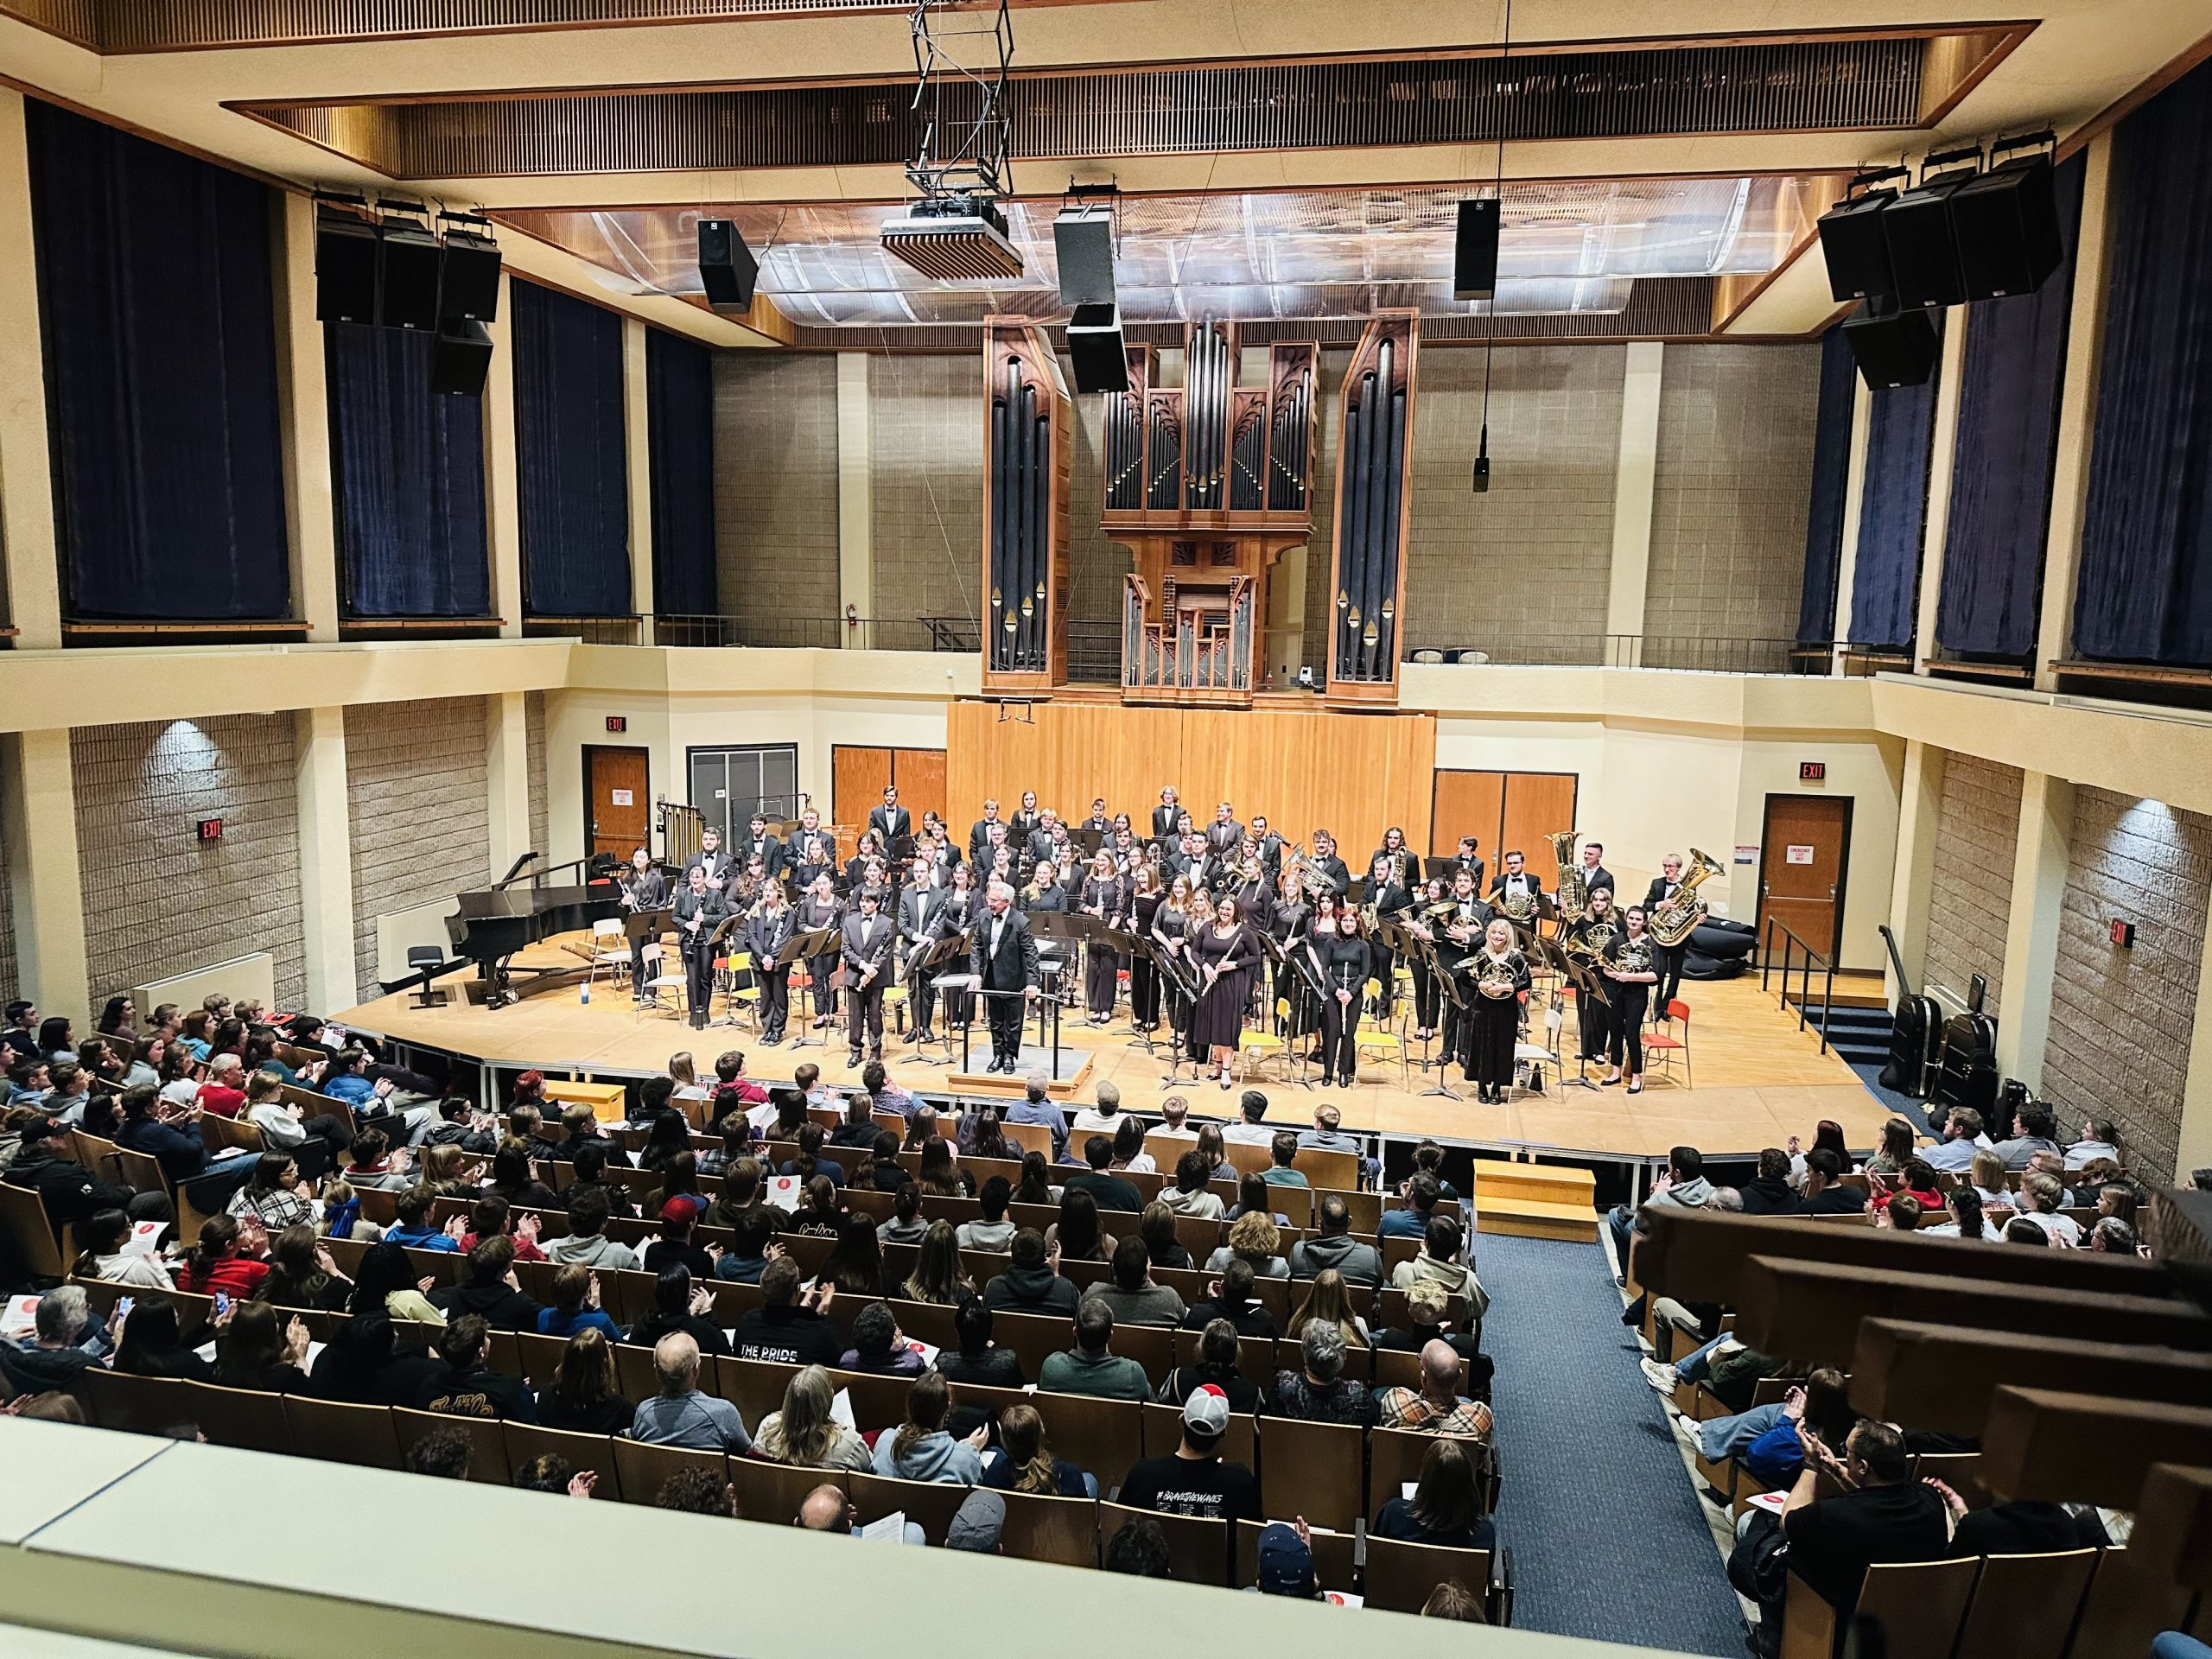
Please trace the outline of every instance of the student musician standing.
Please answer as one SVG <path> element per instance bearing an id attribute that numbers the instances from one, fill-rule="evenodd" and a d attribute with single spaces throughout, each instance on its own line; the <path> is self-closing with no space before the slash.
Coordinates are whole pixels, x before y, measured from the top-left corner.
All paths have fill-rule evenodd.
<path id="1" fill-rule="evenodd" d="M 715 931 L 727 914 L 721 894 L 708 886 L 708 872 L 702 865 L 691 866 L 687 887 L 677 894 L 672 912 L 687 969 L 687 999 L 691 1027 L 705 1028 L 711 1001 Z"/>
<path id="2" fill-rule="evenodd" d="M 1361 918 L 1358 911 L 1348 908 L 1337 912 L 1335 932 L 1313 939 L 1307 949 L 1326 993 L 1322 1007 L 1323 1081 L 1351 1088 L 1356 1080 L 1356 1053 L 1358 1022 L 1366 982 L 1370 975 L 1370 945 L 1360 936 Z"/>
<path id="3" fill-rule="evenodd" d="M 1526 957 L 1513 943 L 1513 925 L 1501 916 L 1489 922 L 1483 948 L 1470 956 L 1463 965 L 1464 977 L 1471 982 L 1469 1015 L 1463 1027 L 1465 1077 L 1478 1085 L 1479 1102 L 1503 1105 L 1512 1082 L 1520 1015 L 1520 996 L 1530 988 L 1531 976 Z"/>

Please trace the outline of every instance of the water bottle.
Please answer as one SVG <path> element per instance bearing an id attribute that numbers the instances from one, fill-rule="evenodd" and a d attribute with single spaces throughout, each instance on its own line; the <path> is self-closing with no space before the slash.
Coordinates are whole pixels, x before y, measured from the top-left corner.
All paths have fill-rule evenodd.
<path id="1" fill-rule="evenodd" d="M 580 1003 L 588 1007 L 591 999 L 591 986 L 588 978 L 580 987 Z"/>

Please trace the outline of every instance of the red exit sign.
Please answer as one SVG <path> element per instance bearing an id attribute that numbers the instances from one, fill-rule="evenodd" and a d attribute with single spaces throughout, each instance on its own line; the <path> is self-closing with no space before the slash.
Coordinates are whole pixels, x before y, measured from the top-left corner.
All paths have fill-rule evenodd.
<path id="1" fill-rule="evenodd" d="M 1799 774 L 1801 782 L 1821 782 L 1825 780 L 1826 773 L 1825 763 L 1817 761 L 1801 762 Z"/>
<path id="2" fill-rule="evenodd" d="M 201 842 L 213 842 L 221 839 L 224 829 L 224 821 L 218 817 L 199 820 L 196 826 L 198 840 Z"/>
<path id="3" fill-rule="evenodd" d="M 621 734 L 626 732 L 626 717 L 619 715 L 605 716 L 605 730 L 612 734 Z"/>
<path id="4" fill-rule="evenodd" d="M 2109 935 L 2112 944 L 2121 949 L 2132 949 L 2135 936 L 2135 925 L 2121 918 L 2113 918 L 2109 923 Z"/>

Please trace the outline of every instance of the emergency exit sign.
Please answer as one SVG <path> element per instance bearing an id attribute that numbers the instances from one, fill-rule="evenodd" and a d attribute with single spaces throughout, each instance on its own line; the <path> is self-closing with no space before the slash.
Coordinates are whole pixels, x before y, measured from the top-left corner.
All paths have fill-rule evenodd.
<path id="1" fill-rule="evenodd" d="M 1800 766 L 1799 776 L 1801 783 L 1821 782 L 1825 780 L 1826 772 L 1825 763 L 1818 761 L 1802 761 Z"/>

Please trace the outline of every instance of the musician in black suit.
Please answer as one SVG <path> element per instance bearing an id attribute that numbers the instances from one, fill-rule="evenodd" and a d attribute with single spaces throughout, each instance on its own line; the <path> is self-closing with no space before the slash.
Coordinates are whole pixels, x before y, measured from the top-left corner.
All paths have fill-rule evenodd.
<path id="1" fill-rule="evenodd" d="M 1588 890 L 1593 892 L 1601 888 L 1612 890 L 1617 888 L 1616 878 L 1602 864 L 1603 844 L 1593 841 L 1584 844 L 1581 852 L 1581 875 Z"/>
<path id="2" fill-rule="evenodd" d="M 1517 849 L 1503 854 L 1503 868 L 1491 882 L 1490 894 L 1493 904 L 1502 910 L 1507 908 L 1503 901 L 1510 895 L 1524 895 L 1532 902 L 1541 891 L 1540 879 L 1533 873 L 1526 870 L 1524 855 Z"/>
<path id="3" fill-rule="evenodd" d="M 1115 821 L 1106 813 L 1106 803 L 1103 798 L 1094 798 L 1090 817 L 1082 821 L 1077 827 L 1083 830 L 1096 832 L 1109 841 L 1116 826 Z"/>
<path id="4" fill-rule="evenodd" d="M 1484 861 L 1478 855 L 1478 839 L 1471 835 L 1459 837 L 1457 852 L 1451 861 L 1455 873 L 1458 868 L 1464 868 L 1471 870 L 1475 889 L 1478 893 L 1482 890 L 1485 868 Z"/>
<path id="5" fill-rule="evenodd" d="M 846 976 L 849 1050 L 848 1065 L 856 1066 L 861 1063 L 863 1031 L 867 1037 L 867 1058 L 881 1059 L 884 997 L 891 977 L 896 927 L 891 919 L 880 914 L 882 891 L 875 887 L 861 888 L 855 910 L 846 916 L 842 925 L 842 957 Z"/>
<path id="6" fill-rule="evenodd" d="M 912 829 L 912 815 L 898 803 L 898 792 L 894 785 L 884 788 L 882 804 L 871 810 L 868 826 L 877 833 L 887 853 L 893 858 L 901 857 L 906 849 L 900 844 L 911 838 Z"/>
<path id="7" fill-rule="evenodd" d="M 1279 887 L 1284 844 L 1282 837 L 1271 830 L 1268 818 L 1263 815 L 1254 815 L 1249 827 L 1249 835 L 1270 883 Z"/>
<path id="8" fill-rule="evenodd" d="M 782 878 L 785 867 L 785 850 L 782 842 L 767 831 L 765 814 L 757 810 L 751 816 L 747 837 L 739 849 L 741 857 L 747 859 L 757 856 L 761 860 L 764 872 L 772 878 Z"/>
<path id="9" fill-rule="evenodd" d="M 988 849 L 991 844 L 992 826 L 999 826 L 1001 834 L 1005 834 L 1005 827 L 1000 817 L 1000 804 L 996 799 L 986 799 L 982 817 L 972 826 L 968 842 L 968 862 L 981 871 L 989 868 Z"/>
<path id="10" fill-rule="evenodd" d="M 795 932 L 797 918 L 780 881 L 770 881 L 764 889 L 757 907 L 747 919 L 742 938 L 753 958 L 754 977 L 760 990 L 759 1008 L 763 1046 L 773 1047 L 781 1044 L 788 1016 L 790 963 L 776 966 L 775 960 Z"/>
<path id="11" fill-rule="evenodd" d="M 1037 824 L 1028 834 L 1023 849 L 1031 862 L 1049 859 L 1058 861 L 1058 842 L 1065 840 L 1065 830 L 1059 825 L 1056 811 L 1052 809 L 1045 809 L 1039 814 Z"/>
<path id="12" fill-rule="evenodd" d="M 1394 920 L 1413 902 L 1410 891 L 1394 878 L 1411 855 L 1400 849 L 1401 856 L 1394 859 L 1388 851 L 1378 850 L 1371 861 L 1362 908 L 1376 922 Z M 1379 926 L 1370 925 L 1365 943 L 1372 974 L 1379 982 L 1379 1013 L 1387 1021 L 1395 1006 L 1395 953 L 1382 936 Z"/>
<path id="13" fill-rule="evenodd" d="M 1169 841 L 1176 837 L 1182 812 L 1176 791 L 1170 786 L 1160 791 L 1160 804 L 1154 809 L 1151 815 L 1152 838 L 1156 841 Z"/>
<path id="14" fill-rule="evenodd" d="M 1235 819 L 1231 804 L 1225 802 L 1217 804 L 1215 820 L 1205 829 L 1205 836 L 1209 849 L 1217 856 L 1225 855 L 1238 846 L 1243 838 L 1243 826 Z"/>
<path id="15" fill-rule="evenodd" d="M 1024 918 L 1013 907 L 1014 890 L 1002 883 L 994 883 L 986 894 L 984 912 L 977 920 L 971 952 L 971 971 L 978 977 L 981 991 L 1012 994 L 984 996 L 994 1056 L 986 1071 L 1012 1075 L 1017 1070 L 1026 1002 L 1039 995 L 1041 982 L 1036 944 Z"/>
<path id="16" fill-rule="evenodd" d="M 649 849 L 642 845 L 632 850 L 631 872 L 620 880 L 622 908 L 626 914 L 644 914 L 670 907 L 670 887 L 664 874 L 653 863 Z M 644 952 L 648 934 L 639 931 L 631 938 L 633 1001 L 644 1001 L 646 977 Z"/>
<path id="17" fill-rule="evenodd" d="M 1452 910 L 1441 916 L 1427 918 L 1440 966 L 1446 976 L 1456 976 L 1465 959 L 1481 947 L 1487 927 L 1495 912 L 1478 895 L 1474 871 L 1463 866 L 1453 871 L 1452 895 Z M 1442 1030 L 1446 1053 L 1457 1054 L 1461 1052 L 1460 1028 L 1462 1015 L 1460 1004 L 1444 995 L 1440 986 L 1438 995 L 1443 1005 Z M 1465 981 L 1454 978 L 1453 986 L 1465 991 Z"/>
<path id="18" fill-rule="evenodd" d="M 1336 893 L 1342 895 L 1349 890 L 1351 878 L 1348 868 L 1338 853 L 1335 839 L 1325 830 L 1316 830 L 1312 837 L 1313 853 L 1310 864 L 1312 874 L 1325 879 Z"/>
<path id="19" fill-rule="evenodd" d="M 1213 892 L 1223 873 L 1223 867 L 1208 849 L 1203 837 L 1192 832 L 1183 838 L 1179 850 L 1170 854 L 1166 862 L 1171 874 L 1182 874 L 1192 889 L 1204 888 L 1210 893 Z"/>
<path id="20" fill-rule="evenodd" d="M 812 886 L 817 876 L 828 873 L 835 882 L 838 874 L 836 837 L 820 825 L 818 813 L 810 807 L 804 815 L 788 852 L 798 888 L 803 893 Z"/>
<path id="21" fill-rule="evenodd" d="M 1687 954 L 1688 944 L 1669 947 L 1661 944 L 1655 937 L 1650 940 L 1657 977 L 1651 990 L 1649 1017 L 1654 1022 L 1664 1022 L 1669 1002 L 1679 995 L 1683 962 Z M 1649 918 L 1663 905 L 1675 901 L 1682 890 L 1682 857 L 1671 852 L 1662 859 L 1662 874 L 1650 882 L 1643 908 Z M 1705 907 L 1694 898 L 1691 901 L 1701 913 Z"/>
<path id="22" fill-rule="evenodd" d="M 687 887 L 675 896 L 673 916 L 687 969 L 687 999 L 691 1027 L 702 1029 L 707 1026 L 712 991 L 713 941 L 715 931 L 728 913 L 721 895 L 708 885 L 709 878 L 704 864 L 696 864 L 689 870 Z"/>
<path id="23" fill-rule="evenodd" d="M 731 853 L 722 849 L 721 831 L 711 824 L 702 830 L 700 852 L 690 867 L 704 870 L 709 889 L 719 893 L 724 891 L 742 867 L 741 861 Z"/>
<path id="24" fill-rule="evenodd" d="M 947 888 L 930 858 L 917 855 L 912 865 L 912 879 L 899 900 L 898 933 L 903 947 L 912 994 L 915 1043 L 934 1040 L 931 1027 L 935 1000 L 933 971 L 916 972 L 912 964 L 940 939 Z"/>

